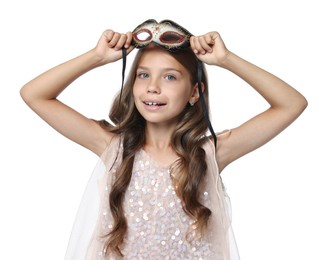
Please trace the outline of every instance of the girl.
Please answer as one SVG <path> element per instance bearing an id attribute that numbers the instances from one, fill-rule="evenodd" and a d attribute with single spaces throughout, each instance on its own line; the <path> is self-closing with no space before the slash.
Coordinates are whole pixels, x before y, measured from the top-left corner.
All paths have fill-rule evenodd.
<path id="1" fill-rule="evenodd" d="M 63 135 L 90 150 L 101 158 L 103 174 L 95 173 L 93 181 L 98 186 L 98 190 L 90 186 L 87 193 L 95 199 L 79 213 L 77 223 L 84 223 L 74 227 L 71 239 L 65 259 L 207 259 L 230 260 L 239 259 L 236 244 L 231 230 L 228 198 L 219 175 L 227 165 L 244 155 L 258 148 L 273 138 L 293 122 L 307 106 L 307 101 L 300 93 L 279 78 L 232 53 L 225 45 L 218 32 L 210 32 L 200 36 L 194 36 L 178 25 L 169 21 L 159 23 L 150 21 L 125 34 L 106 29 L 95 48 L 42 74 L 23 86 L 20 93 L 25 102 L 43 119 Z M 110 122 L 90 120 L 59 101 L 58 95 L 77 78 L 93 69 L 121 59 L 124 49 L 127 55 L 136 47 L 142 48 L 137 54 L 122 92 L 117 97 L 110 112 Z M 201 62 L 228 70 L 244 80 L 270 104 L 270 108 L 237 127 L 217 134 L 210 127 L 211 137 L 206 134 L 209 127 L 208 84 L 205 69 L 198 66 Z M 142 31 L 149 33 L 145 39 L 140 37 Z M 88 215 L 90 224 L 81 220 Z"/>

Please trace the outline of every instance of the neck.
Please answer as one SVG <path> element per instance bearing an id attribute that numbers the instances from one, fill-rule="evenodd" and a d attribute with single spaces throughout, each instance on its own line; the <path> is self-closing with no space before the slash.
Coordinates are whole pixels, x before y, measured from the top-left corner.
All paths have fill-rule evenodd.
<path id="1" fill-rule="evenodd" d="M 171 140 L 173 133 L 175 129 L 175 126 L 166 125 L 168 126 L 163 126 L 152 124 L 147 124 L 146 127 L 146 146 L 159 150 L 159 151 L 163 150 L 167 150 L 171 148 Z"/>
<path id="2" fill-rule="evenodd" d="M 171 138 L 173 133 L 176 127 L 168 125 L 164 127 L 148 124 L 147 123 L 146 130 L 146 142 L 144 146 L 144 150 L 149 153 L 151 157 L 161 165 L 170 165 L 178 159 L 178 155 L 174 151 L 171 144 Z"/>

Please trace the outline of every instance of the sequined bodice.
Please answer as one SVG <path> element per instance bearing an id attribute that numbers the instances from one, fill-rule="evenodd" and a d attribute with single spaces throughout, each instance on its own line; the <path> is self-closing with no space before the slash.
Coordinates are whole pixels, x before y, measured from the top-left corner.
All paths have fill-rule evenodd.
<path id="1" fill-rule="evenodd" d="M 125 196 L 125 213 L 128 224 L 128 231 L 123 250 L 126 259 L 205 259 L 209 254 L 209 243 L 201 238 L 193 240 L 191 243 L 186 240 L 186 235 L 190 235 L 192 219 L 183 211 L 181 201 L 174 190 L 170 176 L 169 167 L 162 167 L 152 160 L 150 156 L 142 149 L 136 156 L 131 181 Z M 208 193 L 202 195 L 207 199 Z"/>
<path id="2" fill-rule="evenodd" d="M 128 228 L 121 251 L 125 257 L 119 257 L 115 255 L 105 255 L 104 250 L 107 235 L 111 231 L 113 222 L 109 204 L 109 195 L 117 170 L 121 163 L 121 155 L 124 148 L 118 138 L 107 148 L 101 157 L 105 166 L 105 173 L 97 178 L 99 193 L 99 212 L 91 239 L 84 260 L 131 260 L 135 259 L 150 260 L 168 259 L 173 260 L 196 260 L 200 259 L 217 260 L 238 260 L 238 254 L 230 223 L 230 213 L 229 200 L 219 175 L 214 153 L 214 147 L 212 142 L 206 142 L 203 148 L 206 152 L 207 174 L 202 183 L 199 198 L 201 202 L 212 211 L 206 232 L 198 237 L 192 225 L 193 221 L 183 210 L 181 201 L 175 192 L 169 168 L 158 164 L 143 149 L 136 153 L 131 180 L 126 192 L 124 200 L 124 212 L 127 220 Z"/>

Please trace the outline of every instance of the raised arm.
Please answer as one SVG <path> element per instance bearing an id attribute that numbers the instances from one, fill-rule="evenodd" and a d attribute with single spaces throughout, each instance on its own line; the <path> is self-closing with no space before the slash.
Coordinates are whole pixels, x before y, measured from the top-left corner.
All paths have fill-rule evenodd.
<path id="1" fill-rule="evenodd" d="M 57 98 L 61 92 L 75 80 L 85 73 L 95 68 L 120 59 L 122 55 L 121 47 L 125 46 L 128 54 L 134 47 L 130 47 L 131 37 L 131 33 L 123 34 L 117 33 L 111 30 L 106 30 L 102 35 L 98 42 L 97 46 L 91 50 L 77 57 L 59 65 L 49 70 L 38 76 L 23 86 L 20 91 L 21 96 L 28 106 L 50 125 L 59 132 L 71 140 L 83 146 L 99 155 L 103 152 L 111 138 L 111 134 L 102 129 L 96 122 L 85 117 L 68 106 L 59 101 Z"/>
<path id="2" fill-rule="evenodd" d="M 201 36 L 191 38 L 191 45 L 197 56 L 205 63 L 218 66 L 226 69 L 240 77 L 258 92 L 270 105 L 268 109 L 257 115 L 241 125 L 231 130 L 230 132 L 218 135 L 217 160 L 220 171 L 233 161 L 263 145 L 276 136 L 288 126 L 303 112 L 307 105 L 307 101 L 299 92 L 282 80 L 270 73 L 241 58 L 227 49 L 218 32 L 212 32 Z"/>

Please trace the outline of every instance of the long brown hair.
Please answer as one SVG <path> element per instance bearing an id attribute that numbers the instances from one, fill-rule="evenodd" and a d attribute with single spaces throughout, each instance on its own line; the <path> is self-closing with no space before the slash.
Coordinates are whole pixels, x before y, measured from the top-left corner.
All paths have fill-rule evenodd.
<path id="1" fill-rule="evenodd" d="M 113 251 L 122 257 L 122 254 L 120 249 L 127 231 L 127 222 L 124 214 L 123 203 L 126 191 L 129 185 L 131 179 L 133 166 L 136 152 L 140 150 L 145 144 L 145 120 L 135 107 L 132 87 L 133 87 L 136 76 L 136 70 L 144 49 L 137 52 L 123 89 L 122 96 L 118 95 L 115 99 L 109 114 L 109 118 L 115 125 L 105 124 L 108 130 L 114 133 L 121 135 L 123 142 L 123 147 L 122 162 L 116 173 L 115 179 L 109 197 L 109 204 L 113 219 L 113 226 L 111 232 L 108 234 L 104 249 L 106 255 Z M 205 160 L 205 152 L 202 146 L 206 140 L 205 134 L 208 128 L 201 105 L 197 103 L 193 106 L 187 105 L 179 117 L 179 121 L 172 137 L 172 147 L 179 158 L 174 166 L 171 170 L 171 176 L 178 196 L 182 201 L 184 211 L 194 220 L 195 230 L 202 233 L 205 230 L 211 211 L 199 201 L 199 197 L 200 185 L 206 174 L 207 166 Z M 197 83 L 197 69 L 198 71 L 197 58 L 191 49 L 187 49 L 170 54 L 189 71 L 192 86 Z M 204 99 L 209 114 L 208 85 L 206 71 L 203 64 L 202 82 L 204 85 Z"/>

